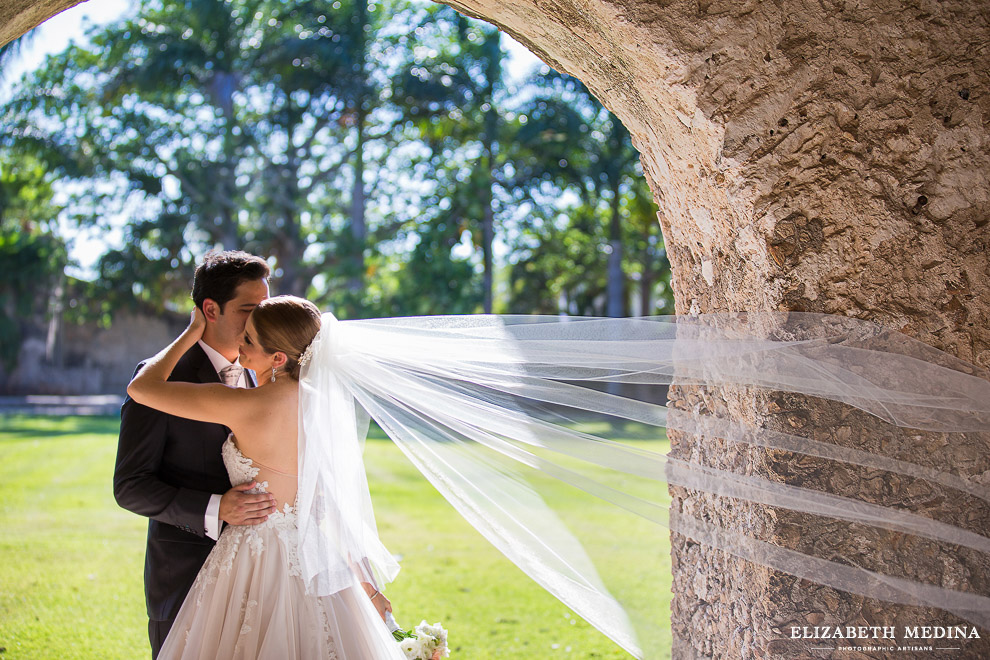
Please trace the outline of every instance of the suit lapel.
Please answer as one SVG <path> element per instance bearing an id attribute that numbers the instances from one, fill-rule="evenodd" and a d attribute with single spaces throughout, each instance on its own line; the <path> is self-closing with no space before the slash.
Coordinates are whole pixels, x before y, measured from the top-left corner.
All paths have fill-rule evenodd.
<path id="1" fill-rule="evenodd" d="M 196 375 L 199 382 L 204 383 L 220 383 L 221 381 L 219 376 L 208 356 L 199 344 L 195 344 L 190 350 L 198 361 L 196 369 Z"/>
<path id="2" fill-rule="evenodd" d="M 220 377 L 208 356 L 197 342 L 186 355 L 190 357 L 190 366 L 194 369 L 198 382 L 203 383 L 222 383 Z M 218 424 L 217 425 L 224 430 L 225 435 L 230 433 L 230 429 L 225 426 Z"/>
<path id="3" fill-rule="evenodd" d="M 249 388 L 257 387 L 257 380 L 256 375 L 254 371 L 249 369 L 245 369 L 244 374 L 245 372 L 247 382 Z"/>

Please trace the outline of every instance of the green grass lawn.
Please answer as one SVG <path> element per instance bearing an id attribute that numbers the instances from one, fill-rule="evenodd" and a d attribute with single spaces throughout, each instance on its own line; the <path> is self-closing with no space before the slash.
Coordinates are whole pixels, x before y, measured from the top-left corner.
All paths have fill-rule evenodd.
<path id="1" fill-rule="evenodd" d="M 0 416 L 0 658 L 148 658 L 142 579 L 146 520 L 116 507 L 111 487 L 119 419 L 113 418 Z M 398 621 L 410 628 L 422 619 L 442 622 L 449 632 L 453 659 L 627 658 L 631 657 L 542 589 L 498 553 L 452 509 L 391 442 L 378 434 L 367 441 L 366 459 L 381 537 L 388 548 L 401 557 L 402 572 L 388 590 Z M 606 580 L 610 569 L 635 580 L 650 579 L 655 585 L 655 601 L 640 606 L 657 612 L 650 622 L 643 622 L 639 629 L 655 636 L 653 643 L 669 650 L 669 632 L 659 622 L 668 621 L 669 583 L 668 545 L 648 546 L 632 522 L 600 519 L 576 496 L 567 523 L 603 529 L 600 548 L 588 548 L 592 555 L 615 557 L 611 565 L 598 565 Z M 609 525 L 622 528 L 621 540 Z"/>

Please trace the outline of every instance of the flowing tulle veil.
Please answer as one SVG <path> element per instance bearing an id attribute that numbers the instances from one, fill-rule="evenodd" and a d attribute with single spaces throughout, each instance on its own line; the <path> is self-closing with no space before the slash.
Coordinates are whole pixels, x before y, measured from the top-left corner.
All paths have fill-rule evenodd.
<path id="1" fill-rule="evenodd" d="M 301 374 L 299 474 L 300 558 L 311 592 L 322 594 L 342 589 L 354 573 L 378 585 L 391 580 L 399 569 L 378 538 L 362 462 L 362 448 L 370 415 L 457 511 L 524 572 L 636 657 L 655 657 L 663 622 L 656 619 L 665 599 L 659 576 L 668 569 L 663 549 L 670 530 L 738 557 L 823 585 L 890 602 L 943 608 L 981 627 L 990 627 L 990 597 L 974 590 L 917 578 L 905 557 L 901 571 L 862 565 L 862 557 L 837 556 L 831 547 L 787 547 L 759 538 L 754 530 L 730 529 L 711 517 L 682 510 L 670 516 L 668 488 L 672 486 L 925 538 L 977 554 L 987 566 L 990 541 L 981 531 L 920 515 L 896 504 L 882 505 L 800 483 L 786 483 L 667 455 L 662 440 L 668 430 L 859 467 L 901 480 L 926 480 L 985 505 L 990 502 L 988 485 L 950 465 L 931 466 L 869 450 L 823 442 L 807 434 L 769 429 L 695 405 L 666 408 L 666 388 L 756 388 L 804 395 L 855 407 L 889 424 L 892 439 L 905 428 L 956 435 L 986 443 L 990 422 L 990 380 L 982 370 L 896 332 L 854 319 L 810 314 L 764 314 L 617 319 L 522 316 L 455 316 L 339 321 L 327 313 Z M 628 441 L 630 427 L 644 441 Z"/>

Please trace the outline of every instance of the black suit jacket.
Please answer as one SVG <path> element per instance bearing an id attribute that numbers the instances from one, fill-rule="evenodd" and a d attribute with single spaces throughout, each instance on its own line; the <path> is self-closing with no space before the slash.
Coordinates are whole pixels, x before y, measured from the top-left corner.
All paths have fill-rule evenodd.
<path id="1" fill-rule="evenodd" d="M 113 483 L 115 499 L 121 507 L 149 518 L 145 570 L 145 586 L 148 615 L 151 620 L 166 621 L 175 617 L 193 581 L 216 542 L 205 536 L 205 514 L 211 495 L 224 493 L 232 487 L 221 457 L 221 447 L 230 432 L 224 425 L 194 421 L 166 414 L 135 402 L 127 396 L 121 410 L 121 424 Z M 205 351 L 197 343 L 180 359 L 168 380 L 199 383 L 221 382 Z M 246 372 L 249 384 L 255 385 L 250 372 Z"/>

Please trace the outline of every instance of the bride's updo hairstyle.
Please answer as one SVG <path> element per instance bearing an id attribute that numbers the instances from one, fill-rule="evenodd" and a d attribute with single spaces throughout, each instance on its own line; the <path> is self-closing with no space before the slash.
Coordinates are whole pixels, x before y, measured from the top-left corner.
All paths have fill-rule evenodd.
<path id="1" fill-rule="evenodd" d="M 261 348 L 270 354 L 281 351 L 287 356 L 288 360 L 281 370 L 289 374 L 294 380 L 298 380 L 300 371 L 299 359 L 321 328 L 321 314 L 318 308 L 310 301 L 295 296 L 281 295 L 263 300 L 252 312 L 251 317 Z"/>

